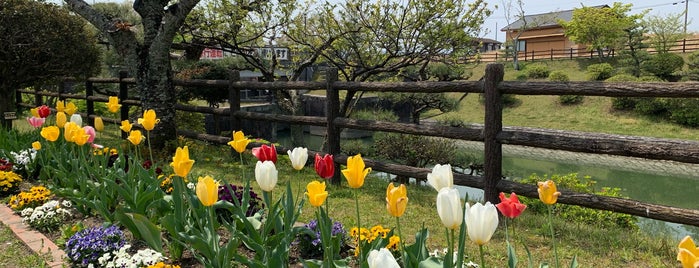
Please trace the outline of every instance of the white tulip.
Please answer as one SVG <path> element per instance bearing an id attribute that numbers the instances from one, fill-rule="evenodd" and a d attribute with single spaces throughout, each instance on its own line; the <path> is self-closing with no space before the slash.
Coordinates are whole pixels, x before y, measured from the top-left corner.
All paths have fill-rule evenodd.
<path id="1" fill-rule="evenodd" d="M 367 258 L 368 264 L 370 268 L 400 268 L 400 267 L 392 254 L 389 250 L 385 248 L 381 248 L 380 250 L 372 250 L 369 254 Z"/>
<path id="2" fill-rule="evenodd" d="M 453 230 L 458 228 L 462 224 L 463 218 L 463 211 L 461 205 L 460 199 L 460 195 L 457 189 L 453 188 L 442 188 L 439 192 L 437 196 L 437 211 L 441 220 L 445 227 Z"/>
<path id="3" fill-rule="evenodd" d="M 292 150 L 287 151 L 287 153 L 291 161 L 292 165 L 293 168 L 297 170 L 301 170 L 306 164 L 308 157 L 308 152 L 307 148 L 299 147 L 297 147 Z"/>
<path id="4" fill-rule="evenodd" d="M 488 201 L 486 204 L 477 203 L 472 206 L 466 203 L 466 212 L 464 216 L 468 231 L 469 238 L 478 245 L 480 246 L 488 243 L 498 226 L 499 221 L 498 214 L 496 207 Z"/>
<path id="5" fill-rule="evenodd" d="M 432 172 L 427 174 L 427 180 L 429 184 L 439 192 L 442 188 L 449 188 L 453 187 L 453 176 L 452 169 L 450 164 L 442 165 L 438 164 L 433 167 Z"/>
<path id="6" fill-rule="evenodd" d="M 278 178 L 278 172 L 274 164 L 274 162 L 270 161 L 263 161 L 265 162 L 257 161 L 255 169 L 255 178 L 258 184 L 263 191 L 269 192 L 273 190 L 276 185 Z"/>
<path id="7" fill-rule="evenodd" d="M 71 115 L 70 120 L 70 122 L 73 122 L 79 126 L 82 127 L 82 118 L 80 114 L 74 113 L 76 114 Z"/>

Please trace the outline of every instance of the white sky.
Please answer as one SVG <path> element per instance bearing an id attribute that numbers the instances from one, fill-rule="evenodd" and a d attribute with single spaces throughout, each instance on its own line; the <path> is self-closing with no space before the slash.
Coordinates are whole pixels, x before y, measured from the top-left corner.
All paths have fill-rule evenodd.
<path id="1" fill-rule="evenodd" d="M 685 4 L 684 0 L 638 0 L 634 1 L 626 0 L 609 1 L 599 0 L 523 0 L 523 7 L 526 15 L 546 13 L 554 11 L 569 10 L 583 6 L 610 5 L 615 2 L 629 3 L 633 4 L 631 12 L 634 13 L 642 12 L 643 10 L 650 9 L 648 15 L 653 15 L 664 16 L 668 14 L 674 14 L 683 13 L 685 9 Z M 507 25 L 507 21 L 503 8 L 503 0 L 493 0 L 488 2 L 489 6 L 498 5 L 499 8 L 494 11 L 490 18 L 485 21 L 483 28 L 489 31 L 484 37 L 504 41 L 505 36 L 504 32 L 498 31 Z M 699 0 L 689 0 L 688 5 L 688 24 L 687 28 L 688 32 L 699 32 L 699 21 L 695 21 L 691 18 L 699 16 Z M 510 19 L 511 24 L 516 19 Z"/>
<path id="2" fill-rule="evenodd" d="M 633 4 L 632 9 L 632 13 L 636 13 L 650 8 L 648 15 L 655 15 L 664 16 L 668 14 L 674 14 L 683 13 L 685 9 L 685 1 L 688 1 L 688 32 L 699 32 L 699 21 L 695 21 L 693 18 L 699 15 L 699 0 L 638 0 L 634 1 L 626 0 L 615 0 L 618 2 Z M 606 4 L 610 5 L 616 1 L 593 0 L 524 0 L 524 10 L 526 15 L 545 13 L 554 11 L 569 10 L 583 6 L 593 6 Z M 482 37 L 504 41 L 505 34 L 499 30 L 507 25 L 507 21 L 503 7 L 503 1 L 510 1 L 514 2 L 517 0 L 488 0 L 488 5 L 492 10 L 496 4 L 498 7 L 493 13 L 485 22 L 483 27 L 487 32 Z M 95 2 L 125 2 L 122 0 L 85 0 L 89 3 Z M 63 0 L 46 0 L 49 2 L 61 4 Z M 343 0 L 329 0 L 332 2 L 339 2 Z M 514 18 L 509 21 L 514 23 Z"/>

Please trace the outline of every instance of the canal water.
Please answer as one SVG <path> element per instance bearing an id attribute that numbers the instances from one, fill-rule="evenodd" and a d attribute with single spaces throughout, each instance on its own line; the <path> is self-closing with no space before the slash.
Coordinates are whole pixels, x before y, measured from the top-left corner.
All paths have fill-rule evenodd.
<path id="1" fill-rule="evenodd" d="M 514 178 L 528 177 L 532 174 L 544 175 L 578 173 L 578 177 L 589 176 L 597 182 L 596 187 L 617 187 L 622 189 L 622 194 L 632 199 L 658 204 L 691 209 L 699 209 L 699 165 L 687 164 L 669 161 L 660 161 L 626 157 L 588 154 L 509 145 L 503 145 L 503 175 Z M 642 230 L 650 234 L 678 239 L 688 235 L 699 238 L 699 227 L 670 223 L 639 217 L 639 225 Z M 482 158 L 483 150 L 483 144 L 479 142 L 456 141 L 463 150 L 471 152 L 477 157 Z M 468 194 L 469 198 L 475 200 L 482 199 L 483 190 L 467 187 L 459 187 L 462 195 Z M 313 150 L 319 150 L 323 137 L 306 135 L 308 147 Z M 281 144 L 288 145 L 289 141 L 288 132 L 279 132 L 278 137 Z"/>

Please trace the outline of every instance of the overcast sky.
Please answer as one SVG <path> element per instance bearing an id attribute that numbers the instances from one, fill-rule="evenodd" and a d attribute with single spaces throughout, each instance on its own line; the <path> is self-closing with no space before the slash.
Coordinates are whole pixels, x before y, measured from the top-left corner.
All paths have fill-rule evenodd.
<path id="1" fill-rule="evenodd" d="M 639 0 L 631 1 L 627 0 L 619 1 L 587 0 L 523 0 L 523 7 L 526 15 L 546 13 L 554 11 L 571 10 L 582 6 L 611 5 L 615 2 L 629 3 L 633 4 L 631 13 L 643 12 L 642 11 L 650 8 L 649 15 L 655 15 L 664 16 L 668 14 L 674 14 L 683 13 L 685 9 L 685 2 L 681 0 L 676 1 L 666 0 Z M 491 5 L 498 5 L 499 8 L 494 11 L 490 18 L 487 19 L 483 28 L 489 31 L 484 37 L 504 41 L 505 36 L 504 32 L 498 31 L 507 25 L 507 21 L 503 7 L 503 0 L 496 0 L 492 1 L 486 1 Z M 699 21 L 693 21 L 693 17 L 699 16 L 699 0 L 689 0 L 688 24 L 687 28 L 689 32 L 699 32 Z M 515 22 L 511 18 L 510 23 Z"/>
<path id="2" fill-rule="evenodd" d="M 699 16 L 699 0 L 679 0 L 675 1 L 667 0 L 623 0 L 615 2 L 629 3 L 633 3 L 632 13 L 642 12 L 643 10 L 650 9 L 649 15 L 655 15 L 664 16 L 668 14 L 674 14 L 683 13 L 685 9 L 685 1 L 688 1 L 688 25 L 687 27 L 689 32 L 699 32 L 699 21 L 693 20 L 693 17 Z M 524 10 L 526 15 L 540 14 L 555 11 L 569 10 L 583 6 L 593 6 L 606 4 L 610 5 L 616 1 L 592 0 L 524 0 Z M 507 25 L 507 21 L 503 7 L 503 1 L 510 2 L 508 1 L 516 2 L 516 0 L 487 0 L 488 4 L 492 10 L 496 4 L 498 7 L 485 22 L 483 28 L 488 32 L 483 34 L 483 37 L 504 41 L 505 35 L 499 30 Z M 124 0 L 85 0 L 89 3 L 95 2 L 124 2 Z M 63 0 L 46 0 L 50 2 L 61 4 Z M 328 0 L 332 2 L 339 2 L 343 0 Z M 510 22 L 515 22 L 512 18 Z"/>

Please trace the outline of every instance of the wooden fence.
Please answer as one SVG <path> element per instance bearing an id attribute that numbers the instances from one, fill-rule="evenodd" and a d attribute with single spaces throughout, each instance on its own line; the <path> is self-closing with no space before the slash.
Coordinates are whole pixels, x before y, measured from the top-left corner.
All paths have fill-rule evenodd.
<path id="1" fill-rule="evenodd" d="M 590 51 L 586 49 L 569 48 L 567 49 L 533 50 L 519 51 L 518 60 L 524 61 L 545 60 L 561 60 L 579 58 L 585 58 L 592 59 L 597 57 L 597 51 Z M 512 52 L 501 51 L 496 51 L 486 52 L 473 57 L 469 60 L 474 60 L 484 62 L 492 62 L 512 60 Z M 692 38 L 690 39 L 684 39 L 678 42 L 669 49 L 669 52 L 674 53 L 685 53 L 699 50 L 699 38 Z M 614 50 L 606 50 L 603 52 L 611 57 L 614 57 L 619 53 Z M 654 49 L 650 48 L 646 50 L 651 54 L 658 53 Z"/>
<path id="2" fill-rule="evenodd" d="M 515 192 L 520 195 L 538 198 L 537 187 L 502 179 L 502 144 L 509 144 L 587 153 L 625 156 L 699 164 L 699 141 L 690 141 L 520 127 L 502 127 L 502 94 L 539 95 L 568 95 L 648 97 L 699 97 L 699 83 L 667 83 L 537 82 L 502 81 L 504 70 L 503 64 L 488 64 L 484 79 L 479 81 L 425 82 L 337 82 L 337 70 L 328 70 L 326 82 L 250 82 L 238 81 L 240 77 L 234 74 L 230 80 L 198 80 L 174 81 L 177 86 L 207 86 L 229 90 L 229 108 L 216 108 L 196 106 L 176 105 L 177 110 L 217 115 L 229 118 L 233 130 L 241 129 L 241 120 L 257 120 L 326 127 L 328 140 L 327 153 L 334 155 L 336 164 L 335 181 L 339 181 L 339 164 L 346 164 L 347 156 L 340 154 L 340 129 L 352 129 L 392 132 L 463 140 L 484 142 L 484 176 L 454 174 L 455 184 L 483 189 L 485 193 L 485 200 L 498 203 L 498 192 Z M 455 127 L 432 125 L 418 125 L 371 120 L 358 120 L 339 117 L 340 90 L 358 90 L 370 92 L 416 92 L 435 93 L 448 92 L 471 93 L 485 93 L 485 124 L 481 126 Z M 296 116 L 245 112 L 240 110 L 240 92 L 245 89 L 287 90 L 304 89 L 327 91 L 326 117 Z M 626 199 L 563 191 L 557 202 L 623 213 L 670 222 L 699 226 L 699 210 L 678 208 Z M 88 104 L 88 118 L 93 118 L 94 102 L 107 102 L 107 96 L 93 96 L 91 87 L 96 83 L 119 83 L 122 108 L 122 119 L 126 119 L 128 106 L 140 105 L 140 101 L 128 99 L 126 87 L 135 83 L 135 79 L 122 77 L 103 79 L 91 78 L 86 81 L 86 95 L 81 95 L 17 90 L 18 101 L 22 94 L 33 94 L 36 101 L 32 104 L 18 102 L 20 106 L 33 107 L 41 104 L 41 96 L 53 96 L 61 98 L 85 99 Z M 376 170 L 392 174 L 424 179 L 431 170 L 365 159 L 366 165 Z M 180 135 L 222 144 L 229 142 L 231 137 L 211 135 L 184 130 L 177 130 Z M 276 149 L 283 153 L 288 149 L 281 146 Z"/>

